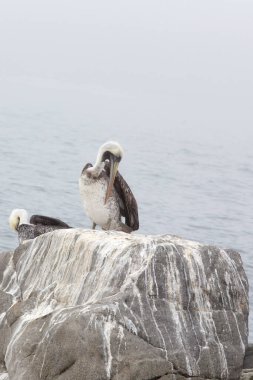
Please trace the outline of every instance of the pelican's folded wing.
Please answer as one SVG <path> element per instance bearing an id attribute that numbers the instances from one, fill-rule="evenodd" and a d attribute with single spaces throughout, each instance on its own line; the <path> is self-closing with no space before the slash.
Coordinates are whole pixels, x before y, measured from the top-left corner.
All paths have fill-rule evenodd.
<path id="1" fill-rule="evenodd" d="M 41 215 L 32 215 L 30 219 L 30 223 L 36 225 L 41 224 L 39 225 L 52 226 L 56 226 L 64 228 L 71 228 L 69 225 L 59 219 Z"/>
<path id="2" fill-rule="evenodd" d="M 120 199 L 120 208 L 121 214 L 125 219 L 125 223 L 133 230 L 137 230 L 139 229 L 138 206 L 135 198 L 129 186 L 118 171 L 114 183 L 114 187 Z M 110 176 L 110 166 L 107 162 L 105 165 L 105 170 L 108 176 Z"/>

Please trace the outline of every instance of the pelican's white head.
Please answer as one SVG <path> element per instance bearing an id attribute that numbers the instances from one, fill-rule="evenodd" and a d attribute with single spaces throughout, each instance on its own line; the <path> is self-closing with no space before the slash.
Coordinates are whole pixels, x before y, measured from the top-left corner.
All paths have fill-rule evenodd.
<path id="1" fill-rule="evenodd" d="M 105 161 L 106 160 L 110 160 L 110 156 L 114 156 L 117 161 L 120 162 L 123 156 L 123 149 L 119 143 L 114 141 L 109 141 L 100 146 L 98 153 L 97 158 L 95 165 L 95 166 L 100 163 Z"/>
<path id="2" fill-rule="evenodd" d="M 26 210 L 24 209 L 13 209 L 9 217 L 9 225 L 11 229 L 15 230 L 22 224 L 28 224 L 29 222 L 28 214 Z"/>
<path id="3" fill-rule="evenodd" d="M 112 193 L 114 181 L 118 170 L 118 166 L 123 156 L 123 150 L 121 146 L 118 142 L 112 141 L 108 141 L 102 145 L 99 149 L 95 165 L 86 169 L 87 172 L 94 177 L 98 177 L 104 168 L 105 162 L 107 159 L 110 163 L 110 176 L 108 185 L 105 197 L 105 204 Z"/>
<path id="4" fill-rule="evenodd" d="M 100 146 L 100 147 L 98 151 L 97 158 L 94 166 L 91 167 L 87 169 L 87 171 L 93 174 L 98 176 L 103 168 L 104 166 L 104 161 L 109 160 L 113 157 L 115 161 L 120 162 L 123 156 L 123 149 L 119 143 L 114 141 L 109 141 Z"/>
<path id="5" fill-rule="evenodd" d="M 114 141 L 109 141 L 105 143 L 99 148 L 98 156 L 100 156 L 102 161 L 104 161 L 107 159 L 109 159 L 107 155 L 111 154 L 120 161 L 122 159 L 123 155 L 123 149 L 119 143 Z"/>

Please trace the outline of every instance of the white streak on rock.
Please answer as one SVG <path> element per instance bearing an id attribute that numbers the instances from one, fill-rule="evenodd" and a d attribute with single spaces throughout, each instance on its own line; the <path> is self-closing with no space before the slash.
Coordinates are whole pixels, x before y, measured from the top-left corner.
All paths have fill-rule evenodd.
<path id="1" fill-rule="evenodd" d="M 103 324 L 101 327 L 101 332 L 103 336 L 104 347 L 105 363 L 107 378 L 110 379 L 111 375 L 112 358 L 111 347 L 111 334 L 112 330 L 116 327 L 115 321 L 112 321 L 110 317 L 106 322 L 105 320 Z"/>

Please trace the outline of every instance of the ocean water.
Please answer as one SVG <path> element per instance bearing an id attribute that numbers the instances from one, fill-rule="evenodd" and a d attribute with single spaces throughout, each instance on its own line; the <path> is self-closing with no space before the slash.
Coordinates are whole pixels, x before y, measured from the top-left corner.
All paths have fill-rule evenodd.
<path id="1" fill-rule="evenodd" d="M 98 148 L 104 142 L 111 139 L 119 141 L 123 146 L 125 153 L 119 169 L 135 194 L 139 208 L 140 228 L 139 232 L 143 234 L 173 234 L 205 243 L 238 250 L 241 255 L 251 288 L 253 284 L 252 241 L 252 206 L 253 172 L 252 131 L 235 128 L 227 129 L 222 126 L 206 125 L 192 117 L 189 122 L 183 118 L 175 118 L 162 123 L 148 98 L 143 97 L 139 99 L 126 94 L 90 86 L 76 86 L 69 83 L 23 78 L 2 80 L 2 88 L 7 89 L 1 98 L 0 115 L 0 153 L 1 157 L 0 174 L 1 181 L 0 192 L 0 251 L 14 249 L 17 245 L 17 235 L 8 227 L 8 216 L 13 208 L 26 208 L 30 214 L 38 213 L 59 218 L 75 227 L 89 228 L 91 224 L 84 213 L 79 196 L 78 181 L 80 173 L 85 163 L 95 161 Z M 251 342 L 253 338 L 253 320 L 251 312 L 249 321 Z M 251 311 L 253 306 L 253 296 L 250 290 Z"/>

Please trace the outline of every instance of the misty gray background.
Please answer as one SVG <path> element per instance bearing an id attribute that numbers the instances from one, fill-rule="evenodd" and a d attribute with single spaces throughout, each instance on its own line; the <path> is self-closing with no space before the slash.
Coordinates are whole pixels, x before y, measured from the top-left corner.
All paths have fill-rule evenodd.
<path id="1" fill-rule="evenodd" d="M 88 161 L 94 162 L 99 145 L 109 139 L 119 140 L 126 151 L 120 169 L 135 194 L 139 205 L 140 233 L 151 234 L 166 233 L 238 250 L 241 254 L 251 287 L 253 283 L 252 246 L 253 128 L 253 2 L 240 0 L 177 1 L 93 1 L 35 0 L 29 1 L 0 1 L 0 227 L 0 250 L 13 249 L 17 244 L 17 236 L 9 230 L 7 220 L 12 208 L 26 208 L 31 214 L 38 213 L 58 217 L 74 226 L 90 227 L 91 223 L 84 214 L 79 197 L 78 179 L 83 166 Z M 250 315 L 251 342 L 253 338 L 253 319 Z"/>

